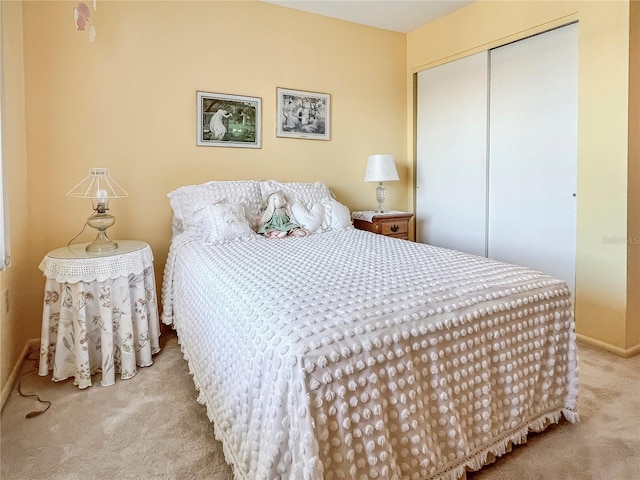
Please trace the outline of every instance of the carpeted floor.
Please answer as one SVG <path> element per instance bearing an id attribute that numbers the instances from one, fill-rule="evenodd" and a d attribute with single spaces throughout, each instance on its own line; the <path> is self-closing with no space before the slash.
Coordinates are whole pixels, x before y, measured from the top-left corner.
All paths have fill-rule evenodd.
<path id="1" fill-rule="evenodd" d="M 35 392 L 54 403 L 46 413 L 29 419 L 24 416 L 39 407 L 35 399 L 20 397 L 14 387 L 2 413 L 1 425 L 0 476 L 3 480 L 50 479 L 187 479 L 232 480 L 231 468 L 224 462 L 221 445 L 216 441 L 204 407 L 196 402 L 196 391 L 173 332 L 162 336 L 163 349 L 155 358 L 155 365 L 139 370 L 135 378 L 117 381 L 112 387 L 100 387 L 98 378 L 94 377 L 94 386 L 80 391 L 71 380 L 59 383 L 29 372 L 22 381 L 23 393 Z M 554 479 L 571 480 L 640 480 L 640 356 L 624 359 L 586 345 L 580 344 L 580 424 L 570 424 L 564 420 L 539 434 L 530 435 L 529 441 L 480 471 L 468 474 L 469 479 L 482 480 Z M 34 367 L 33 361 L 25 363 L 24 372 Z"/>

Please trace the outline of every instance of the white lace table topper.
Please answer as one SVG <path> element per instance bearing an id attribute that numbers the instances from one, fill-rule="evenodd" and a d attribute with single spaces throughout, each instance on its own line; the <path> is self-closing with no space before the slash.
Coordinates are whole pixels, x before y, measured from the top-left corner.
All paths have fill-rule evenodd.
<path id="1" fill-rule="evenodd" d="M 407 212 L 395 210 L 388 210 L 383 212 L 369 211 L 353 211 L 351 214 L 352 218 L 365 221 L 372 223 L 374 216 L 379 216 L 403 214 L 407 213 Z"/>
<path id="2" fill-rule="evenodd" d="M 60 283 L 71 283 L 99 281 L 103 281 L 133 274 L 140 274 L 146 269 L 153 266 L 153 254 L 149 245 L 144 242 L 122 240 L 118 242 L 119 248 L 112 253 L 99 255 L 86 253 L 84 249 L 86 244 L 75 245 L 54 250 L 45 256 L 40 264 L 39 268 L 47 278 L 52 279 Z"/>

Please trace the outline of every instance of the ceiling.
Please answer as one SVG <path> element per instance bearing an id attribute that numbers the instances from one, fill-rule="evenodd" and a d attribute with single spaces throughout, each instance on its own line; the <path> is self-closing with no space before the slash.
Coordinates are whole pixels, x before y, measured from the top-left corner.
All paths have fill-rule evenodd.
<path id="1" fill-rule="evenodd" d="M 393 31 L 405 33 L 474 2 L 465 0 L 264 0 L 266 2 L 356 23 Z"/>

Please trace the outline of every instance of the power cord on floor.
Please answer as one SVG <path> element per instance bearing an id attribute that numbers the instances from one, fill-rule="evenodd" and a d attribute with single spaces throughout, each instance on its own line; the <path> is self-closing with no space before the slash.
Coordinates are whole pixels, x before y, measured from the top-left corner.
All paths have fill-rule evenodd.
<path id="1" fill-rule="evenodd" d="M 42 400 L 37 394 L 33 393 L 28 393 L 26 394 L 22 392 L 22 381 L 25 376 L 36 371 L 38 363 L 38 358 L 31 358 L 31 355 L 38 352 L 38 350 L 31 350 L 27 355 L 26 359 L 27 361 L 31 360 L 34 361 L 34 367 L 21 375 L 18 382 L 18 393 L 23 397 L 27 398 L 31 397 L 35 397 L 40 404 L 46 404 L 44 410 L 37 411 L 32 411 L 26 414 L 26 418 L 28 419 L 36 417 L 44 413 L 48 410 L 52 403 L 51 401 L 46 400 Z"/>

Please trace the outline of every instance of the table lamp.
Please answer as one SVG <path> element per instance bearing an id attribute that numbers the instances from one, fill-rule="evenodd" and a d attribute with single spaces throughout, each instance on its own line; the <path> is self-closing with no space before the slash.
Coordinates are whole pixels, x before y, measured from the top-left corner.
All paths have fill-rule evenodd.
<path id="1" fill-rule="evenodd" d="M 396 168 L 393 155 L 387 154 L 377 154 L 368 156 L 367 166 L 364 179 L 365 182 L 379 182 L 376 191 L 376 197 L 378 204 L 376 212 L 383 213 L 385 210 L 383 205 L 386 198 L 386 190 L 383 184 L 384 181 L 397 181 L 399 178 Z"/>
<path id="2" fill-rule="evenodd" d="M 67 196 L 74 197 L 91 199 L 94 212 L 87 220 L 88 225 L 98 230 L 98 234 L 95 240 L 86 246 L 86 252 L 100 253 L 114 250 L 118 248 L 118 244 L 107 237 L 106 230 L 115 223 L 115 217 L 107 213 L 109 200 L 112 198 L 117 198 L 128 197 L 128 193 L 110 176 L 109 169 L 103 168 L 92 168 L 89 175 L 80 182 L 67 193 Z"/>

